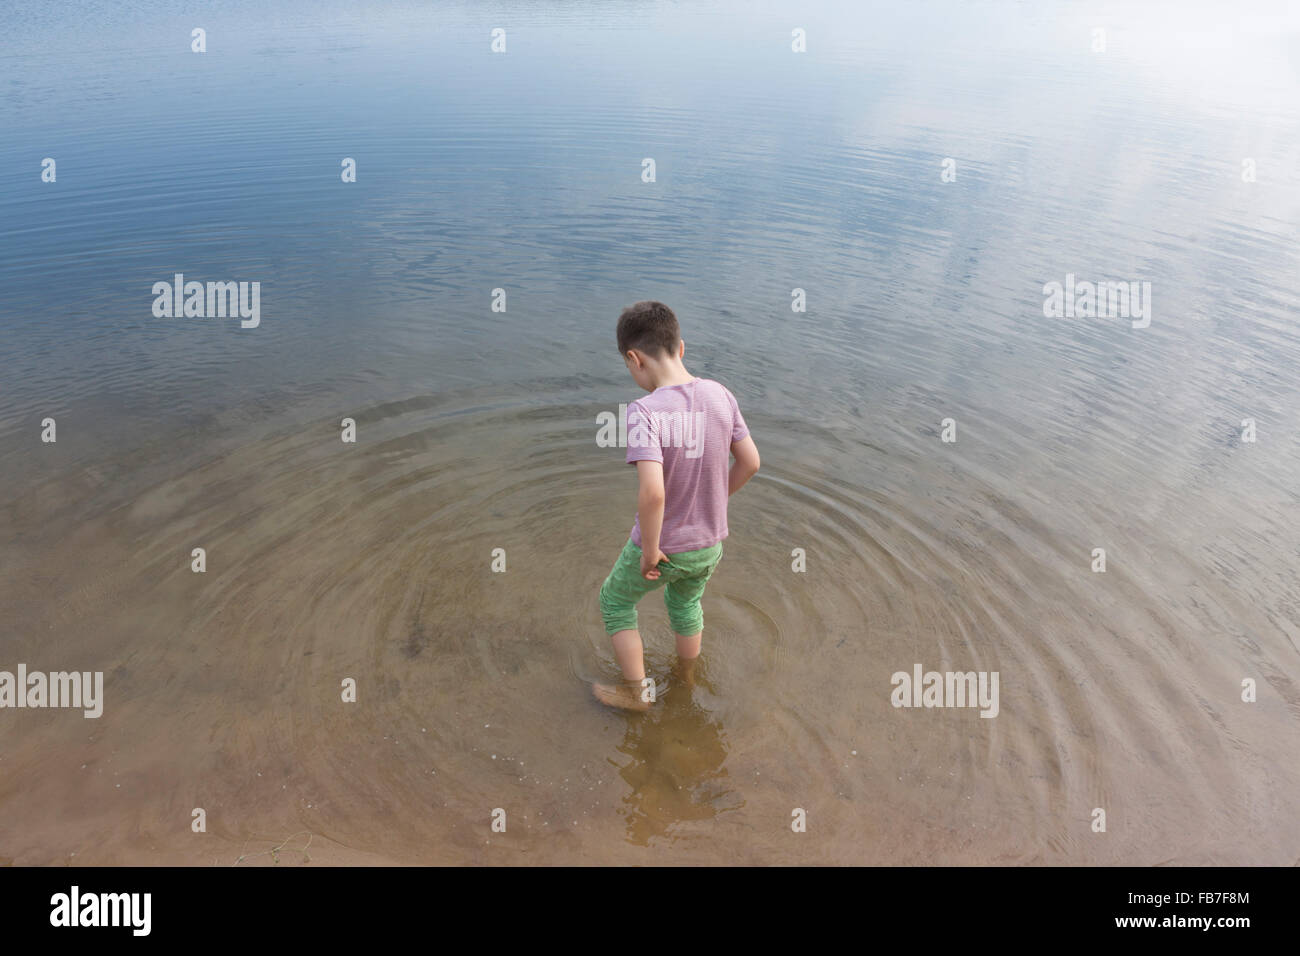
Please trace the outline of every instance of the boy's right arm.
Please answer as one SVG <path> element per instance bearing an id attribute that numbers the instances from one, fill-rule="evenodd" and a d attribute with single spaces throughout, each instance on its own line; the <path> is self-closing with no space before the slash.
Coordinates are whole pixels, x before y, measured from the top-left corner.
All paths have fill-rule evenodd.
<path id="1" fill-rule="evenodd" d="M 734 460 L 729 471 L 728 494 L 733 494 L 738 490 L 759 470 L 760 464 L 759 454 L 751 436 L 747 435 L 742 440 L 732 443 L 730 447 Z"/>

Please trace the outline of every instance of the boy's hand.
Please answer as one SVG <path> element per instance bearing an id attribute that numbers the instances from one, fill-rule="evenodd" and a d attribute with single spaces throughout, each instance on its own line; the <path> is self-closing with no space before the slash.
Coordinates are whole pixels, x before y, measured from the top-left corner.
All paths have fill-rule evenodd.
<path id="1" fill-rule="evenodd" d="M 657 580 L 660 576 L 660 572 L 656 566 L 659 562 L 668 560 L 667 555 L 660 550 L 656 548 L 653 556 L 643 550 L 640 562 L 640 570 L 643 577 L 649 580 Z"/>

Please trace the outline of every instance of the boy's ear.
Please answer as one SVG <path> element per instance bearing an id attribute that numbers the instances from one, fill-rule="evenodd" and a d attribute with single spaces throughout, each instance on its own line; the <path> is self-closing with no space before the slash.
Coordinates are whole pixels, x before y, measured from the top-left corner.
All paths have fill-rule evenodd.
<path id="1" fill-rule="evenodd" d="M 678 359 L 684 358 L 685 346 L 684 339 L 679 339 Z"/>

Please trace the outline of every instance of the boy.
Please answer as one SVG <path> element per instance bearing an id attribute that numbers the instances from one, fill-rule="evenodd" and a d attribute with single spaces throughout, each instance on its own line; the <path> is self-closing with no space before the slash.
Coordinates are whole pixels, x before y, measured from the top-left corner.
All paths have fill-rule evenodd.
<path id="1" fill-rule="evenodd" d="M 700 600 L 706 584 L 722 555 L 722 539 L 728 536 L 727 500 L 759 470 L 759 455 L 732 393 L 716 381 L 693 377 L 683 365 L 684 347 L 676 317 L 665 304 L 643 300 L 625 309 L 618 320 L 616 336 L 619 351 L 636 383 L 651 395 L 628 405 L 627 462 L 636 464 L 639 486 L 637 515 L 629 540 L 600 590 L 601 613 L 625 682 L 621 687 L 595 683 L 592 690 L 601 703 L 645 711 L 641 682 L 646 674 L 635 605 L 643 596 L 663 584 L 678 657 L 688 670 L 700 652 L 703 618 Z M 728 470 L 728 450 L 735 459 Z"/>

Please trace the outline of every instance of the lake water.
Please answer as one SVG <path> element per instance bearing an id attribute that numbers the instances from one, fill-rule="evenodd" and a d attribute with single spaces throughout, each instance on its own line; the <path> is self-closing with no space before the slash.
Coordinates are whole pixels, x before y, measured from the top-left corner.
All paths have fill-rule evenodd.
<path id="1" fill-rule="evenodd" d="M 495 863 L 1295 863 L 1300 822 L 1300 13 L 1288 5 L 952 2 L 919 4 L 655 3 L 229 3 L 179 15 L 171 3 L 16 5 L 0 15 L 0 669 L 103 671 L 104 716 L 57 709 L 0 710 L 0 859 L 23 864 L 390 862 Z M 675 681 L 668 619 L 655 596 L 641 606 L 650 673 L 664 683 L 654 711 L 635 716 L 600 708 L 587 684 L 615 673 L 596 595 L 633 522 L 636 482 L 619 449 L 597 444 L 597 417 L 640 394 L 616 354 L 613 326 L 621 306 L 650 297 L 670 303 L 682 321 L 689 369 L 734 391 L 763 456 L 763 471 L 732 501 L 726 555 L 709 588 L 699 683 Z M 154 283 L 186 280 L 260 282 L 259 325 L 228 317 L 155 317 Z M 893 673 L 998 672 L 999 710 L 893 707 Z M 1045 316 L 1047 283 L 1150 282 L 1144 317 Z"/>

